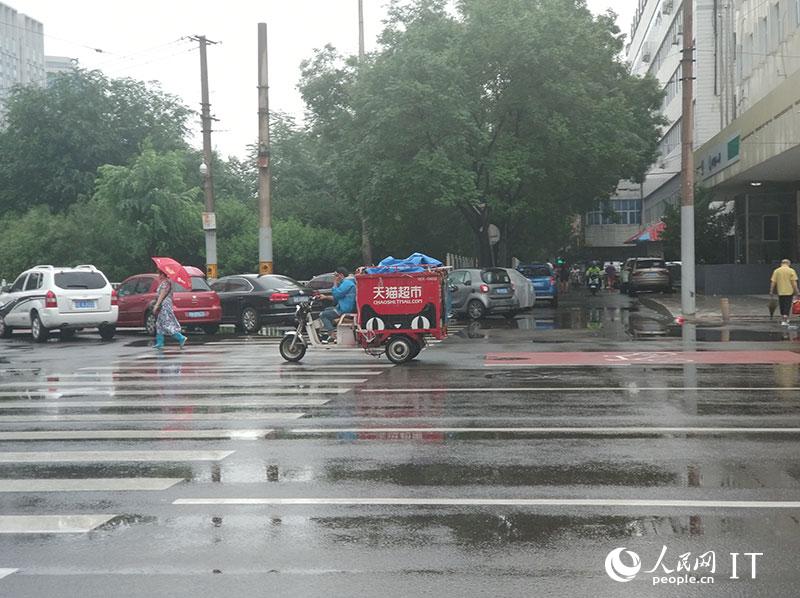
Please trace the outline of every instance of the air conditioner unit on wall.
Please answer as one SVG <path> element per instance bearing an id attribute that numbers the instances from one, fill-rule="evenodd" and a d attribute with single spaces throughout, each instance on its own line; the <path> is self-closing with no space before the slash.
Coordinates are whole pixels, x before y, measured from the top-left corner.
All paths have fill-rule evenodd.
<path id="1" fill-rule="evenodd" d="M 641 60 L 645 63 L 649 63 L 651 59 L 652 55 L 652 48 L 650 44 L 644 44 L 642 48 L 642 55 Z"/>
<path id="2" fill-rule="evenodd" d="M 672 13 L 673 9 L 673 0 L 665 0 L 663 4 L 662 5 L 662 13 L 667 15 Z"/>

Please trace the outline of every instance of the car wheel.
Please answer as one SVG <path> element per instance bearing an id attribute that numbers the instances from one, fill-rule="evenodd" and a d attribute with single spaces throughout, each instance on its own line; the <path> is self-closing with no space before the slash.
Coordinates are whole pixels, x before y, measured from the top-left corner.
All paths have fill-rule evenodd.
<path id="1" fill-rule="evenodd" d="M 12 337 L 12 331 L 13 331 L 12 327 L 6 325 L 3 318 L 0 318 L 0 338 L 8 339 Z"/>
<path id="2" fill-rule="evenodd" d="M 468 303 L 467 310 L 467 314 L 469 318 L 474 320 L 478 320 L 484 317 L 486 309 L 483 303 L 480 300 L 474 299 Z"/>
<path id="3" fill-rule="evenodd" d="M 279 347 L 280 355 L 287 361 L 294 362 L 300 361 L 305 355 L 307 347 L 303 339 L 290 334 L 283 337 L 280 343 Z"/>
<path id="4" fill-rule="evenodd" d="M 116 331 L 116 326 L 112 325 L 103 325 L 98 328 L 100 336 L 103 341 L 108 341 L 112 340 L 115 335 Z"/>
<path id="5" fill-rule="evenodd" d="M 250 334 L 254 333 L 258 330 L 259 324 L 258 312 L 253 307 L 247 307 L 242 310 L 240 317 L 240 328 L 246 333 Z"/>
<path id="6" fill-rule="evenodd" d="M 408 338 L 404 336 L 394 336 L 388 341 L 386 348 L 386 355 L 391 362 L 397 364 L 402 364 L 413 359 L 414 343 Z"/>
<path id="7" fill-rule="evenodd" d="M 31 333 L 34 341 L 38 343 L 43 343 L 48 340 L 50 331 L 42 323 L 38 313 L 34 312 L 31 317 Z"/>
<path id="8" fill-rule="evenodd" d="M 148 310 L 145 314 L 145 326 L 146 332 L 148 336 L 155 336 L 156 332 L 156 317 L 152 310 Z"/>
<path id="9" fill-rule="evenodd" d="M 76 332 L 74 329 L 62 329 L 59 334 L 60 340 L 65 341 L 73 340 L 75 336 Z"/>
<path id="10" fill-rule="evenodd" d="M 216 334 L 219 330 L 219 325 L 214 324 L 216 325 L 208 325 L 202 326 L 204 333 L 208 335 L 212 335 Z"/>

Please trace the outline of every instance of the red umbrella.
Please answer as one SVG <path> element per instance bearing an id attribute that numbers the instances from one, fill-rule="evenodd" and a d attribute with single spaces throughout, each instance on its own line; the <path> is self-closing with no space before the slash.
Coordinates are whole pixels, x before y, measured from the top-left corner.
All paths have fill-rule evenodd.
<path id="1" fill-rule="evenodd" d="M 184 267 L 179 263 L 173 259 L 168 257 L 151 257 L 159 270 L 166 274 L 169 279 L 188 289 L 192 289 L 192 282 L 191 277 Z"/>

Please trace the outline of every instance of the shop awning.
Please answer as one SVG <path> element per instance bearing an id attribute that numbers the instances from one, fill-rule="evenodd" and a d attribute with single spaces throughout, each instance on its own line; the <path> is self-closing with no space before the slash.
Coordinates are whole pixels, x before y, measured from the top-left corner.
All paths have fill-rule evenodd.
<path id="1" fill-rule="evenodd" d="M 625 241 L 624 244 L 636 244 L 648 242 L 654 242 L 661 241 L 663 232 L 666 228 L 666 224 L 662 221 L 656 223 L 647 227 L 634 235 Z"/>

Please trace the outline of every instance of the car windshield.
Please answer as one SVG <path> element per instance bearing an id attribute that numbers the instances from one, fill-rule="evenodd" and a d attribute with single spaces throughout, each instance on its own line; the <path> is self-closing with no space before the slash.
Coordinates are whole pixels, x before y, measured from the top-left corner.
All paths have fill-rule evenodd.
<path id="1" fill-rule="evenodd" d="M 279 275 L 268 275 L 264 276 L 261 276 L 255 279 L 251 279 L 263 289 L 267 290 L 286 289 L 298 289 L 302 288 L 298 282 L 288 277 Z"/>
<path id="2" fill-rule="evenodd" d="M 98 272 L 84 271 L 73 271 L 71 272 L 59 272 L 54 275 L 54 281 L 56 286 L 62 289 L 102 289 L 108 284 L 104 276 Z"/>
<path id="3" fill-rule="evenodd" d="M 647 259 L 643 260 L 638 260 L 636 267 L 639 269 L 664 268 L 666 267 L 665 261 L 658 259 Z"/>
<path id="4" fill-rule="evenodd" d="M 540 277 L 547 277 L 551 276 L 551 272 L 548 266 L 542 265 L 538 266 L 523 266 L 519 269 L 523 275 L 529 278 Z"/>
<path id="5" fill-rule="evenodd" d="M 483 281 L 487 284 L 510 284 L 510 279 L 508 274 L 505 270 L 501 270 L 486 270 L 482 272 L 481 277 Z"/>
<path id="6" fill-rule="evenodd" d="M 211 290 L 211 289 L 204 277 L 197 276 L 191 277 L 192 281 L 192 287 L 191 291 L 198 292 L 206 292 Z M 188 292 L 189 290 L 184 287 L 176 282 L 173 282 L 173 290 L 176 292 Z"/>

